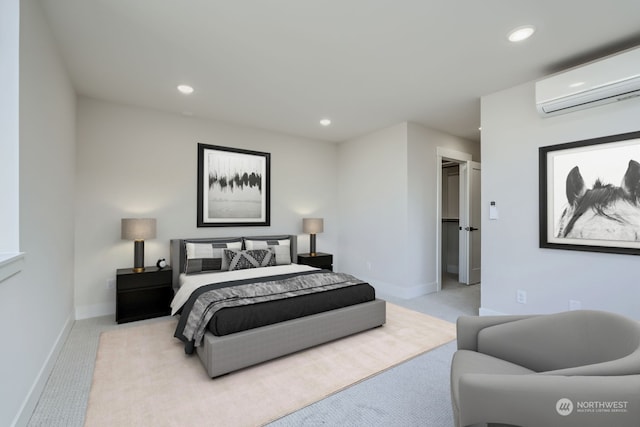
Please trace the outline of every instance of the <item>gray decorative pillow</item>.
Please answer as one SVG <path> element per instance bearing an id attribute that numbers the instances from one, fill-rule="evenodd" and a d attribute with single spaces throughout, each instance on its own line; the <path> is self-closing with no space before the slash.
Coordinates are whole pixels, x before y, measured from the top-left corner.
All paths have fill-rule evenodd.
<path id="1" fill-rule="evenodd" d="M 226 249 L 241 249 L 242 245 L 242 241 L 221 243 L 212 241 L 210 242 L 185 242 L 185 251 L 186 255 L 185 270 L 185 274 L 193 274 L 207 272 L 212 272 L 224 270 L 228 270 L 228 263 L 227 265 L 222 251 Z"/>
<path id="2" fill-rule="evenodd" d="M 292 260 L 291 261 L 290 239 L 276 240 L 260 240 L 248 239 L 244 238 L 245 249 L 249 250 L 258 249 L 272 249 L 275 255 L 275 265 L 286 265 L 291 264 Z"/>
<path id="3" fill-rule="evenodd" d="M 224 257 L 228 265 L 228 270 L 230 271 L 262 267 L 275 266 L 275 254 L 270 249 L 243 250 L 225 249 L 224 252 Z"/>

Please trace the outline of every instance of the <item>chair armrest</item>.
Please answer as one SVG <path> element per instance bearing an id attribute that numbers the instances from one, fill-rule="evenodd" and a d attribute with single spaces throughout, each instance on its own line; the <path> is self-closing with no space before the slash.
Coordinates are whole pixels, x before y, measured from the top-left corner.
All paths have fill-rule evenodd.
<path id="1" fill-rule="evenodd" d="M 501 423 L 522 426 L 589 427 L 611 426 L 624 427 L 637 427 L 640 419 L 640 375 L 616 376 L 578 376 L 572 377 L 536 375 L 509 375 L 465 374 L 459 380 L 459 412 L 460 427 L 480 423 Z M 570 403 L 558 409 L 560 399 L 569 399 Z"/>
<path id="2" fill-rule="evenodd" d="M 456 324 L 457 330 L 457 348 L 467 350 L 477 351 L 478 344 L 477 337 L 479 332 L 484 328 L 501 324 L 534 317 L 535 315 L 506 315 L 504 316 L 460 316 L 457 320 Z"/>

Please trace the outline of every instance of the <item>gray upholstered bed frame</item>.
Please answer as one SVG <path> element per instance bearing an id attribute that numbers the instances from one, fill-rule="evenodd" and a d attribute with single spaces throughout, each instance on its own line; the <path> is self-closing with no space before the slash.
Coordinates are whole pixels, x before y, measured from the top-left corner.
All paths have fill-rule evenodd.
<path id="1" fill-rule="evenodd" d="M 382 325 L 386 322 L 386 302 L 378 299 L 372 301 L 275 324 L 224 336 L 215 336 L 209 332 L 205 334 L 203 342 L 197 349 L 197 353 L 206 369 L 209 376 L 213 378 L 237 370 L 321 344 Z M 172 239 L 170 258 L 174 276 L 173 280 L 174 290 L 179 288 L 179 273 L 184 270 L 185 255 L 184 240 L 193 242 L 216 240 L 211 238 L 197 238 L 193 239 Z M 294 263 L 297 258 L 297 235 L 279 235 L 277 236 L 246 236 L 247 239 L 290 240 L 291 257 Z"/>

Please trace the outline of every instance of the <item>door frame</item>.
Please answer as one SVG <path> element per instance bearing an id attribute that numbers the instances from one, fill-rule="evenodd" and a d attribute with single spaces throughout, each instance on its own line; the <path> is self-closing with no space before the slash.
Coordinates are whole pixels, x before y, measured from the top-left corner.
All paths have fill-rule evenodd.
<path id="1" fill-rule="evenodd" d="M 462 152 L 442 147 L 437 147 L 436 158 L 436 190 L 437 207 L 436 222 L 436 291 L 439 292 L 442 288 L 442 195 L 442 160 L 450 160 L 456 162 L 462 165 L 472 160 L 472 154 Z M 461 167 L 460 184 L 460 200 L 468 200 L 468 189 L 466 185 L 463 186 L 462 171 Z M 460 209 L 460 219 L 462 224 L 462 215 L 466 215 L 463 211 L 463 207 L 461 204 Z M 460 254 L 465 253 L 467 248 L 459 247 Z M 460 265 L 462 260 L 459 260 L 459 272 L 461 269 Z"/>

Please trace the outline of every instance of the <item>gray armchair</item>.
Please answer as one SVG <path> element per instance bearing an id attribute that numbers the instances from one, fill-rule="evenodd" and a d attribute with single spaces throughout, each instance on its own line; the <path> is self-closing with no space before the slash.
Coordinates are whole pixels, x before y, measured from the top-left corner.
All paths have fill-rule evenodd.
<path id="1" fill-rule="evenodd" d="M 454 354 L 451 371 L 451 388 L 454 419 L 457 427 L 489 424 L 528 427 L 574 427 L 597 426 L 640 427 L 640 323 L 616 314 L 599 311 L 580 310 L 547 315 L 531 316 L 506 316 L 460 317 L 457 323 L 458 351 Z"/>

